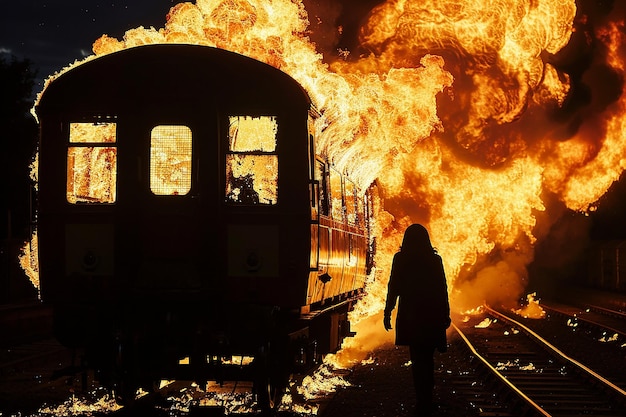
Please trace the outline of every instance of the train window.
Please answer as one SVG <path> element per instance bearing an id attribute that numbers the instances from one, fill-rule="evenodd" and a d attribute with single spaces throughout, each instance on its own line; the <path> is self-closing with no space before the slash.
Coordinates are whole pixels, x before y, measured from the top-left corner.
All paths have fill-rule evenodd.
<path id="1" fill-rule="evenodd" d="M 365 203 L 365 196 L 363 196 L 359 197 L 358 194 L 356 198 L 357 206 L 357 217 L 356 221 L 357 225 L 362 226 L 365 224 L 365 210 L 366 212 Z"/>
<path id="2" fill-rule="evenodd" d="M 344 203 L 343 199 L 342 178 L 341 174 L 335 170 L 331 168 L 329 177 L 330 183 L 331 206 L 332 216 L 334 220 L 344 221 Z"/>
<path id="3" fill-rule="evenodd" d="M 276 145 L 278 125 L 276 117 L 268 116 L 255 117 L 243 116 L 231 116 L 229 119 L 229 150 L 235 152 L 249 152 L 253 151 L 268 152 L 272 152 L 276 150 Z"/>
<path id="4" fill-rule="evenodd" d="M 67 159 L 67 174 L 66 195 L 67 201 L 73 204 L 86 203 L 93 203 L 110 204 L 116 201 L 117 156 L 116 137 L 116 123 L 90 123 L 70 123 Z"/>
<path id="5" fill-rule="evenodd" d="M 346 213 L 348 224 L 352 225 L 356 225 L 357 221 L 356 204 L 356 188 L 354 184 L 351 180 L 344 178 L 345 206 Z"/>
<path id="6" fill-rule="evenodd" d="M 230 203 L 245 204 L 262 204 L 273 205 L 277 203 L 278 195 L 278 155 L 276 154 L 278 125 L 276 117 L 270 116 L 251 117 L 247 116 L 230 116 L 229 121 L 229 148 L 226 157 L 226 201 Z"/>
<path id="7" fill-rule="evenodd" d="M 326 164 L 321 161 L 317 161 L 316 167 L 317 171 L 316 173 L 316 177 L 319 181 L 319 206 L 320 214 L 326 216 L 330 215 L 329 214 L 328 183 L 328 172 L 326 169 Z"/>
<path id="8" fill-rule="evenodd" d="M 151 134 L 150 161 L 150 189 L 156 195 L 183 195 L 188 194 L 191 188 L 192 154 L 192 133 L 189 127 L 181 125 L 160 125 L 153 128 Z"/>

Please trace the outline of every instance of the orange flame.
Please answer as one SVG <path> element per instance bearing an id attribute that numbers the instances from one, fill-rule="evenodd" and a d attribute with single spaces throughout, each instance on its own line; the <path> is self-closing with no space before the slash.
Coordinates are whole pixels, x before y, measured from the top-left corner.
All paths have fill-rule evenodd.
<path id="1" fill-rule="evenodd" d="M 378 240 L 377 270 L 367 285 L 368 296 L 352 315 L 366 327 L 381 326 L 377 316 L 382 308 L 391 257 L 398 247 L 405 227 L 417 221 L 426 225 L 445 263 L 453 309 L 463 312 L 485 303 L 513 304 L 524 293 L 528 265 L 533 261 L 535 245 L 566 210 L 587 212 L 626 168 L 624 157 L 626 146 L 626 97 L 619 88 L 583 104 L 571 100 L 580 89 L 602 90 L 606 77 L 617 85 L 624 76 L 624 4 L 615 5 L 612 13 L 595 18 L 595 26 L 589 24 L 590 17 L 576 8 L 575 0 L 429 0 L 389 0 L 374 9 L 360 31 L 360 44 L 352 50 L 323 54 L 309 38 L 309 18 L 302 2 L 293 0 L 199 0 L 195 3 L 180 3 L 169 11 L 164 28 L 138 28 L 127 31 L 122 41 L 104 35 L 92 45 L 96 56 L 149 43 L 188 43 L 214 46 L 262 60 L 290 74 L 308 90 L 323 116 L 318 122 L 318 149 L 342 170 L 349 171 L 363 189 L 376 180 L 380 193 L 375 234 Z M 592 55 L 586 73 L 573 71 L 577 49 L 591 50 L 591 44 L 604 53 Z"/>

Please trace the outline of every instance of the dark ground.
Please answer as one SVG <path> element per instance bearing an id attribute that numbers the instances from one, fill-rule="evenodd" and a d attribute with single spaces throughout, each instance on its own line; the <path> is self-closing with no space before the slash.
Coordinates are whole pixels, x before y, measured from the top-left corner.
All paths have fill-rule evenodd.
<path id="1" fill-rule="evenodd" d="M 371 353 L 370 360 L 358 364 L 341 374 L 352 386 L 339 389 L 337 393 L 322 399 L 318 413 L 318 417 L 394 417 L 413 416 L 415 403 L 408 348 L 386 345 Z M 49 381 L 49 376 L 63 362 L 68 360 L 59 358 L 45 366 L 35 366 L 36 372 L 21 372 L 16 375 L 0 375 L 0 416 L 10 416 L 14 414 L 8 410 L 22 410 L 18 415 L 40 415 L 35 411 L 44 403 L 48 403 L 53 409 L 71 397 L 75 390 L 80 390 L 78 379 L 68 385 L 64 382 L 65 378 L 53 381 Z M 436 407 L 433 417 L 468 417 L 477 415 L 475 409 L 463 398 L 454 392 L 459 386 L 458 375 L 467 367 L 468 357 L 454 342 L 454 334 L 448 337 L 450 345 L 447 353 L 435 353 L 435 388 L 434 399 Z M 163 416 L 163 412 L 152 411 L 146 415 Z M 136 417 L 144 413 L 119 414 Z M 12 403 L 10 408 L 6 410 L 6 401 Z M 107 411 L 93 415 L 108 415 Z M 90 415 L 75 412 L 71 415 Z M 178 415 L 170 412 L 169 415 Z"/>
<path id="2" fill-rule="evenodd" d="M 319 413 L 320 417 L 401 417 L 414 415 L 415 400 L 410 368 L 408 347 L 389 345 L 380 348 L 372 353 L 373 363 L 356 365 L 347 379 L 353 386 L 341 389 Z M 449 350 L 445 353 L 435 352 L 435 388 L 434 397 L 435 409 L 432 417 L 461 417 L 478 415 L 478 411 L 465 399 L 456 394 L 457 377 L 468 364 L 467 354 L 454 343 L 453 336 L 449 336 Z"/>
<path id="3" fill-rule="evenodd" d="M 371 354 L 375 361 L 369 365 L 360 364 L 353 367 L 345 379 L 351 383 L 351 387 L 341 389 L 320 409 L 319 417 L 401 417 L 414 415 L 415 401 L 410 368 L 407 364 L 409 360 L 408 348 L 389 345 L 380 348 Z M 462 346 L 462 342 L 457 333 L 448 331 L 448 351 L 444 353 L 435 352 L 435 390 L 434 395 L 435 409 L 432 417 L 470 417 L 482 415 L 492 415 L 507 416 L 506 404 L 497 405 L 494 397 L 485 398 L 473 397 L 471 392 L 491 392 L 482 386 L 485 382 L 483 377 L 472 374 L 470 363 L 470 355 Z M 569 288 L 561 288 L 560 297 L 564 302 L 583 303 L 590 303 L 622 311 L 626 311 L 626 294 L 585 288 Z M 615 368 L 617 361 L 606 355 L 599 355 Z M 576 343 L 570 347 L 583 349 L 583 340 L 579 336 Z M 457 316 L 453 321 L 465 332 L 464 325 Z M 486 403 L 495 408 L 481 410 L 481 405 Z M 598 355 L 597 348 L 588 347 L 588 351 Z M 556 334 L 553 326 L 546 334 Z M 568 352 L 569 355 L 576 356 L 581 352 Z M 546 324 L 545 320 L 538 324 Z M 607 375 L 611 374 L 607 371 L 603 371 Z"/>
<path id="4" fill-rule="evenodd" d="M 329 395 L 321 401 L 318 417 L 406 417 L 414 415 L 415 401 L 411 373 L 408 348 L 395 346 L 390 344 L 379 348 L 370 354 L 371 359 L 358 364 L 340 375 L 352 385 L 346 388 L 340 388 L 335 395 Z M 480 415 L 485 403 L 493 403 L 493 397 L 480 399 L 472 393 L 485 392 L 481 387 L 485 382 L 482 377 L 473 374 L 471 365 L 471 356 L 462 346 L 461 340 L 455 331 L 450 331 L 448 335 L 448 351 L 444 353 L 435 352 L 435 390 L 434 394 L 435 410 L 432 417 L 472 417 Z M 0 417 L 11 413 L 4 414 L 7 398 L 17 403 L 32 400 L 38 405 L 45 401 L 55 405 L 70 397 L 73 386 L 66 386 L 62 379 L 56 383 L 48 382 L 45 377 L 58 367 L 60 362 L 49 361 L 51 369 L 33 365 L 39 371 L 12 376 L 3 372 L 0 366 L 0 382 L 7 383 L 0 387 Z M 614 294 L 607 295 L 586 290 L 578 294 L 580 298 L 610 307 L 626 309 L 626 296 L 619 298 Z M 453 322 L 463 330 L 463 322 L 457 316 Z M 18 409 L 25 411 L 30 407 L 20 403 Z M 583 346 L 581 340 L 576 346 Z M 502 417 L 507 413 L 497 413 Z M 153 414 L 163 416 L 162 412 Z"/>

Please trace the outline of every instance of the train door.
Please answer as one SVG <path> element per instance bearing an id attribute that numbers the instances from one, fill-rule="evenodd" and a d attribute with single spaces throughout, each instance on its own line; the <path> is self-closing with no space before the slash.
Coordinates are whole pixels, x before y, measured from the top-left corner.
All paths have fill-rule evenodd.
<path id="1" fill-rule="evenodd" d="M 203 227 L 200 223 L 199 190 L 197 178 L 199 145 L 202 132 L 192 123 L 178 121 L 174 123 L 157 123 L 143 128 L 144 145 L 146 149 L 141 150 L 142 157 L 138 164 L 142 179 L 139 185 L 145 198 L 135 200 L 137 208 L 136 217 L 139 225 L 140 257 L 139 262 L 138 285 L 143 288 L 184 291 L 200 289 L 202 285 L 199 256 L 202 244 L 200 237 Z"/>
<path id="2" fill-rule="evenodd" d="M 57 178 L 65 178 L 64 184 L 59 183 L 63 188 L 49 188 L 53 190 L 63 192 L 66 196 L 53 200 L 63 204 L 50 210 L 51 204 L 46 202 L 47 208 L 44 218 L 50 212 L 63 213 L 62 217 L 57 217 L 53 220 L 47 220 L 41 223 L 44 228 L 54 227 L 56 233 L 44 233 L 45 236 L 64 236 L 63 241 L 56 244 L 64 244 L 64 257 L 56 257 L 58 261 L 65 262 L 64 268 L 60 268 L 59 272 L 64 271 L 66 278 L 61 281 L 67 286 L 56 293 L 60 296 L 75 300 L 84 298 L 81 292 L 94 294 L 96 298 L 102 295 L 103 289 L 107 288 L 115 272 L 115 218 L 119 201 L 117 182 L 118 166 L 118 143 L 117 120 L 114 116 L 102 117 L 79 118 L 63 124 L 64 146 L 58 156 L 66 159 L 66 173 L 57 172 Z M 44 198 L 49 198 L 50 191 L 46 191 Z M 53 247 L 44 241 L 44 247 Z"/>

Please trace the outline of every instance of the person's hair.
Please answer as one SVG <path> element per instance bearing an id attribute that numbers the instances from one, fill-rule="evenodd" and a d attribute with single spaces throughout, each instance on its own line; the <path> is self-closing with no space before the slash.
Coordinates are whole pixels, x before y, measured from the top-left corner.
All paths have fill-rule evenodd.
<path id="1" fill-rule="evenodd" d="M 422 253 L 423 254 L 436 252 L 431 243 L 428 231 L 422 224 L 412 224 L 406 229 L 401 247 L 401 251 L 406 252 Z"/>

